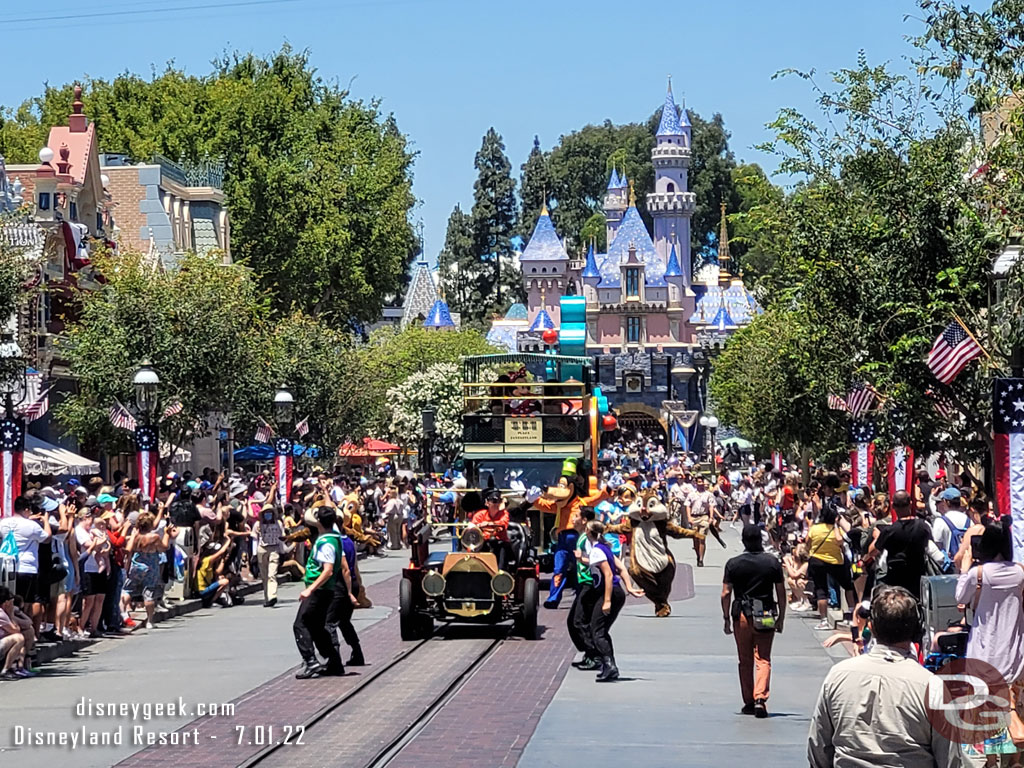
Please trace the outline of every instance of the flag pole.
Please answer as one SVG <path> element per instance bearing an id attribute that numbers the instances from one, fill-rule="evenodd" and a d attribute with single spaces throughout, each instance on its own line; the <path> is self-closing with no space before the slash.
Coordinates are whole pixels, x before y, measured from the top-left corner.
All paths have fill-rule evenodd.
<path id="1" fill-rule="evenodd" d="M 992 366 L 998 367 L 991 355 L 980 343 L 961 318 L 953 311 L 953 316 L 956 321 L 964 331 L 978 346 Z"/>

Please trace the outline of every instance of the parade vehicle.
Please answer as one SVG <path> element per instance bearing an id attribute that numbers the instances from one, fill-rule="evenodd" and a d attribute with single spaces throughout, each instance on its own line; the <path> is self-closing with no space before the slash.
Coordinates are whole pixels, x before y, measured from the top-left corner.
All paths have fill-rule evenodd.
<path id="1" fill-rule="evenodd" d="M 590 357 L 532 353 L 470 356 L 463 358 L 463 459 L 468 487 L 545 488 L 555 485 L 567 458 L 597 468 L 601 426 L 600 401 L 606 402 L 594 385 L 593 361 Z M 550 531 L 538 511 L 532 510 L 529 522 L 538 552 L 545 552 L 549 543 Z"/>
<path id="2" fill-rule="evenodd" d="M 400 631 L 403 640 L 421 639 L 432 635 L 435 621 L 497 624 L 512 619 L 516 633 L 531 640 L 536 638 L 540 586 L 536 552 L 532 545 L 528 526 L 511 521 L 508 525 L 509 551 L 504 569 L 499 568 L 497 555 L 484 549 L 486 540 L 480 526 L 466 523 L 449 523 L 456 551 L 414 552 L 410 566 L 404 569 L 400 587 Z"/>
<path id="3" fill-rule="evenodd" d="M 527 353 L 472 356 L 463 359 L 463 459 L 467 489 L 502 488 L 509 508 L 516 506 L 522 514 L 508 524 L 509 552 L 504 570 L 499 569 L 496 555 L 485 550 L 485 537 L 480 527 L 463 522 L 430 521 L 431 529 L 450 527 L 454 552 L 428 552 L 426 546 L 414 549 L 412 563 L 404 570 L 400 590 L 400 621 L 403 640 L 430 636 L 436 621 L 496 623 L 512 619 L 516 633 L 532 639 L 536 633 L 541 572 L 551 572 L 552 555 L 546 553 L 553 517 L 525 504 L 526 489 L 554 486 L 567 460 L 597 462 L 599 402 L 593 387 L 592 361 L 589 357 Z"/>

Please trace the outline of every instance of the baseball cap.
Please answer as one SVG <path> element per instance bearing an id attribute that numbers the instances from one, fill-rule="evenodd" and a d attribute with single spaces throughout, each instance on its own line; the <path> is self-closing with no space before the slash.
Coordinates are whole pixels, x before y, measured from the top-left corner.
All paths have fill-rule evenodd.
<path id="1" fill-rule="evenodd" d="M 52 512 L 58 509 L 59 505 L 57 500 L 48 496 L 44 496 L 41 501 L 41 509 L 45 512 Z"/>
<path id="2" fill-rule="evenodd" d="M 943 491 L 940 495 L 940 499 L 947 501 L 961 498 L 961 493 L 957 488 L 953 487 L 949 487 Z"/>
<path id="3" fill-rule="evenodd" d="M 501 490 L 494 488 L 496 489 L 489 489 L 484 495 L 485 501 L 501 501 L 502 497 Z"/>
<path id="4" fill-rule="evenodd" d="M 98 496 L 97 501 L 100 505 L 107 503 L 116 503 L 117 499 L 113 496 L 107 493 L 103 493 Z"/>

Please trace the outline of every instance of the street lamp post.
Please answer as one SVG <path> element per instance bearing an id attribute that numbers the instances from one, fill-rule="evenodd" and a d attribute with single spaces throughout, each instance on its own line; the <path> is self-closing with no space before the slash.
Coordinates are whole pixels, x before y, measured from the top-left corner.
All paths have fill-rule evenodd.
<path id="1" fill-rule="evenodd" d="M 25 400 L 27 393 L 27 363 L 12 333 L 7 331 L 0 340 L 0 392 L 4 396 L 5 414 L 0 424 L 0 518 L 12 515 L 14 511 L 14 501 L 21 493 L 25 430 L 25 420 L 15 413 L 15 407 Z"/>
<path id="2" fill-rule="evenodd" d="M 137 408 L 141 418 L 136 424 L 134 435 L 136 444 L 136 467 L 141 496 L 151 502 L 155 500 L 157 489 L 157 481 L 159 461 L 159 433 L 155 418 L 160 382 L 159 375 L 148 361 L 143 361 L 133 377 Z"/>
<path id="3" fill-rule="evenodd" d="M 421 412 L 423 439 L 420 451 L 420 468 L 421 472 L 424 476 L 429 475 L 433 468 L 433 463 L 432 458 L 434 440 L 436 436 L 436 409 L 431 403 L 422 408 Z"/>
<path id="4" fill-rule="evenodd" d="M 283 385 L 277 388 L 274 398 L 275 417 L 278 424 L 279 434 L 274 441 L 275 465 L 275 479 L 277 486 L 277 497 L 283 505 L 290 495 L 293 472 L 295 441 L 289 436 L 285 436 L 284 431 L 293 418 L 295 402 L 294 395 Z"/>
<path id="5" fill-rule="evenodd" d="M 704 428 L 708 447 L 709 460 L 712 465 L 713 474 L 717 475 L 717 458 L 715 449 L 716 441 L 716 433 L 719 426 L 719 421 L 717 417 L 712 414 L 706 414 L 701 416 L 699 424 Z"/>

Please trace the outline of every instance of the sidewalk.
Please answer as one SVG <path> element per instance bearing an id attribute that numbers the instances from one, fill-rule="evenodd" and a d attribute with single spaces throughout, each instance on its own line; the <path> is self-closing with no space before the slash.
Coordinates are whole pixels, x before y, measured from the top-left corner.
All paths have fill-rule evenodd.
<path id="1" fill-rule="evenodd" d="M 616 684 L 598 685 L 593 680 L 594 673 L 570 670 L 525 751 L 519 765 L 535 768 L 554 768 L 579 760 L 591 768 L 620 768 L 624 765 L 642 765 L 646 768 L 756 764 L 761 768 L 804 765 L 809 720 L 820 685 L 832 662 L 812 628 L 814 620 L 788 614 L 783 634 L 775 640 L 769 720 L 738 715 L 741 705 L 734 640 L 722 632 L 720 597 L 724 561 L 741 551 L 738 533 L 727 528 L 723 533 L 728 549 L 709 539 L 705 568 L 692 567 L 697 596 L 679 601 L 684 574 L 677 573 L 671 618 L 655 619 L 650 602 L 630 598 L 612 631 L 617 662 L 624 679 Z M 671 542 L 681 568 L 693 566 L 695 559 L 690 542 Z"/>
<path id="2" fill-rule="evenodd" d="M 83 698 L 102 703 L 140 703 L 177 702 L 181 696 L 188 708 L 231 701 L 296 665 L 299 661 L 290 630 L 301 585 L 282 584 L 277 608 L 267 609 L 256 596 L 238 607 L 202 609 L 188 616 L 170 618 L 145 634 L 100 640 L 72 656 L 47 664 L 39 678 L 0 683 L 0 765 L 16 765 L 20 768 L 44 768 L 73 754 L 76 768 L 108 768 L 140 748 L 127 743 L 122 747 L 86 747 L 70 752 L 68 747 L 13 747 L 13 730 L 16 725 L 39 732 L 88 728 L 102 730 L 143 725 L 152 730 L 172 731 L 194 720 L 195 712 L 156 718 L 147 722 L 118 717 L 76 717 L 75 707 Z M 408 560 L 403 556 L 361 561 L 360 568 L 366 586 L 378 584 L 397 574 Z M 380 604 L 370 609 L 356 611 L 354 619 L 358 632 L 388 616 L 392 609 Z M 188 752 L 181 753 L 180 764 L 188 764 Z M 369 657 L 376 649 L 366 648 Z"/>

